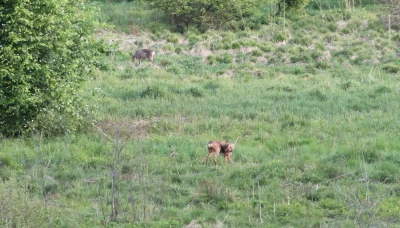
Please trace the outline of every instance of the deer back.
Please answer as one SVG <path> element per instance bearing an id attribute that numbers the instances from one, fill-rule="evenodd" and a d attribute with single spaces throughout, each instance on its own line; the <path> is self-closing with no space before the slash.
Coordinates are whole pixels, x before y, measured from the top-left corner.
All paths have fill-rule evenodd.
<path id="1" fill-rule="evenodd" d="M 152 58 L 153 58 L 153 57 L 155 53 L 155 52 L 149 49 L 140 49 L 135 52 L 135 58 L 139 59 Z"/>
<path id="2" fill-rule="evenodd" d="M 221 151 L 222 147 L 221 142 L 217 140 L 211 140 L 207 145 L 207 147 L 210 153 L 211 152 L 217 152 L 219 153 Z"/>

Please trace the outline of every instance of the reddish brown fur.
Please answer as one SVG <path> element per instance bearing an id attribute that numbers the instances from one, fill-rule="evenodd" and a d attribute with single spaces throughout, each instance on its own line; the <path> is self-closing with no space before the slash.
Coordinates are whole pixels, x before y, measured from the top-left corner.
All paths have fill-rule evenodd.
<path id="1" fill-rule="evenodd" d="M 142 60 L 145 59 L 147 59 L 154 64 L 155 64 L 153 58 L 154 60 L 155 52 L 153 50 L 147 49 L 140 49 L 136 51 L 135 54 L 130 53 L 133 63 L 137 58 L 140 66 Z"/>
<path id="2" fill-rule="evenodd" d="M 221 153 L 224 157 L 224 161 L 226 162 L 227 160 L 230 164 L 232 162 L 231 157 L 231 155 L 233 151 L 235 148 L 235 144 L 232 144 L 228 142 L 228 139 L 226 142 L 222 142 L 217 140 L 211 140 L 207 145 L 208 151 L 208 155 L 206 158 L 206 164 L 208 164 L 208 161 L 210 157 L 214 154 L 214 158 L 213 159 L 216 166 L 217 164 L 217 156 Z"/>

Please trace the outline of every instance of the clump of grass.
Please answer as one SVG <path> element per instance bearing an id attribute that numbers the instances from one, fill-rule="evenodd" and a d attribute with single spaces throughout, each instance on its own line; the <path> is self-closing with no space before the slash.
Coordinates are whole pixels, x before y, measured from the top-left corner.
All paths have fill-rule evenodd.
<path id="1" fill-rule="evenodd" d="M 374 93 L 377 94 L 389 93 L 392 92 L 392 89 L 386 86 L 380 86 L 376 89 L 375 89 Z"/>
<path id="2" fill-rule="evenodd" d="M 190 95 L 194 97 L 198 97 L 196 98 L 202 97 L 204 96 L 204 92 L 200 89 L 197 87 L 193 87 L 189 89 L 188 88 L 187 93 Z"/>
<path id="3" fill-rule="evenodd" d="M 142 98 L 146 98 L 159 99 L 167 97 L 167 91 L 162 86 L 158 85 L 150 85 L 152 86 L 147 86 L 147 88 L 140 93 L 140 97 Z"/>
<path id="4" fill-rule="evenodd" d="M 281 203 L 276 205 L 274 209 L 276 217 L 282 224 L 286 224 L 290 223 L 293 219 L 297 220 L 302 218 L 304 217 L 307 210 L 307 206 L 305 204 L 298 202 L 294 203 L 289 204 L 291 205 L 285 203 Z"/>
<path id="5" fill-rule="evenodd" d="M 42 202 L 44 201 L 33 194 L 31 194 L 24 188 L 24 184 L 20 184 L 16 180 L 12 179 L 4 182 L 0 186 L 0 204 L 3 212 L 0 215 L 0 223 L 6 226 L 10 225 L 14 227 L 25 227 L 29 226 L 34 227 L 40 227 L 44 226 L 49 227 L 54 227 L 62 224 L 67 227 L 76 226 L 81 220 L 74 221 L 76 218 L 71 212 L 54 207 L 49 208 Z"/>
<path id="6" fill-rule="evenodd" d="M 263 55 L 263 51 L 261 51 L 261 50 L 257 48 L 258 49 L 253 50 L 252 52 L 252 56 L 259 57 Z"/>
<path id="7" fill-rule="evenodd" d="M 171 33 L 169 33 L 166 38 L 167 41 L 171 43 L 175 44 L 179 43 L 181 37 L 179 35 Z"/>
<path id="8" fill-rule="evenodd" d="M 266 43 L 268 44 L 259 45 L 260 50 L 264 52 L 273 52 L 275 49 L 274 45 L 270 43 Z"/>
<path id="9" fill-rule="evenodd" d="M 202 37 L 195 34 L 190 34 L 192 35 L 189 35 L 188 39 L 191 45 L 194 45 L 202 40 Z"/>
<path id="10" fill-rule="evenodd" d="M 232 43 L 231 48 L 234 49 L 238 49 L 242 47 L 242 43 L 240 41 L 236 41 Z"/>
<path id="11" fill-rule="evenodd" d="M 0 168 L 2 168 L 3 169 L 8 167 L 9 168 L 13 168 L 17 167 L 17 163 L 13 160 L 13 158 L 6 154 L 0 154 Z"/>
<path id="12" fill-rule="evenodd" d="M 338 28 L 338 27 L 335 23 L 331 22 L 329 23 L 328 23 L 327 27 L 329 31 L 334 32 L 336 32 Z"/>
<path id="13" fill-rule="evenodd" d="M 309 94 L 310 96 L 319 100 L 320 101 L 325 101 L 329 98 L 318 89 L 317 90 L 311 91 Z"/>
<path id="14" fill-rule="evenodd" d="M 329 68 L 329 62 L 324 60 L 325 61 L 317 61 L 315 64 L 315 66 L 318 70 L 319 69 L 325 70 Z"/>
<path id="15" fill-rule="evenodd" d="M 207 59 L 209 62 L 209 64 L 223 63 L 228 64 L 233 62 L 233 59 L 231 54 L 227 53 L 223 53 L 222 55 L 209 55 L 207 58 Z"/>
<path id="16" fill-rule="evenodd" d="M 163 48 L 164 51 L 171 51 L 171 53 L 174 49 L 174 45 L 170 43 L 168 43 L 164 45 Z"/>
<path id="17" fill-rule="evenodd" d="M 278 32 L 274 33 L 273 37 L 273 41 L 276 42 L 280 42 L 284 41 L 288 38 L 286 34 L 283 32 Z"/>
<path id="18" fill-rule="evenodd" d="M 216 82 L 210 81 L 211 82 L 207 82 L 203 87 L 204 89 L 212 91 L 216 91 L 221 87 L 220 84 Z"/>
<path id="19" fill-rule="evenodd" d="M 391 162 L 382 162 L 374 169 L 370 175 L 373 180 L 382 182 L 387 183 L 397 183 L 400 179 L 400 168 L 395 164 Z"/>
<path id="20" fill-rule="evenodd" d="M 181 54 L 182 52 L 182 48 L 180 47 L 176 47 L 175 50 L 176 55 L 177 54 Z"/>
<path id="21" fill-rule="evenodd" d="M 323 38 L 324 41 L 328 43 L 332 43 L 337 41 L 340 40 L 340 36 L 336 33 L 330 33 L 326 34 Z"/>
<path id="22" fill-rule="evenodd" d="M 382 67 L 383 72 L 384 71 L 390 73 L 395 74 L 399 72 L 400 72 L 400 66 L 396 64 L 390 63 L 386 64 Z"/>
<path id="23" fill-rule="evenodd" d="M 400 203 L 400 199 L 397 197 L 392 196 L 382 200 L 382 201 L 380 204 L 378 215 L 379 218 L 384 220 L 387 221 L 399 221 L 400 219 L 400 206 L 399 208 Z"/>
<path id="24" fill-rule="evenodd" d="M 310 52 L 311 51 L 301 46 L 297 46 L 291 49 L 290 50 L 290 61 L 293 63 L 297 63 L 301 62 L 306 63 L 312 62 L 312 57 Z"/>
<path id="25" fill-rule="evenodd" d="M 304 35 L 305 36 L 298 34 L 300 35 L 298 35 L 291 39 L 290 40 L 289 42 L 295 44 L 303 45 L 304 46 L 308 46 L 312 44 L 312 38 L 310 36 Z"/>

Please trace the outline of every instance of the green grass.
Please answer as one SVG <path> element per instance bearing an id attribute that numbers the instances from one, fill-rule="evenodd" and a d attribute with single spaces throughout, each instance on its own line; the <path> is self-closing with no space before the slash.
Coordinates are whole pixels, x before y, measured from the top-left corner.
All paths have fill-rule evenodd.
<path id="1" fill-rule="evenodd" d="M 27 190 L 33 197 L 29 204 L 44 210 L 33 222 L 67 227 L 89 227 L 100 226 L 131 227 L 134 220 L 137 227 L 181 227 L 191 223 L 209 227 L 354 227 L 381 226 L 396 227 L 399 220 L 400 183 L 399 126 L 398 114 L 400 110 L 397 46 L 388 40 L 388 35 L 372 11 L 355 11 L 344 26 L 342 16 L 329 10 L 325 14 L 285 19 L 285 32 L 278 17 L 273 24 L 260 25 L 260 29 L 237 32 L 211 31 L 201 35 L 193 31 L 181 34 L 160 31 L 145 35 L 139 33 L 129 38 L 149 41 L 148 46 L 156 50 L 155 67 L 146 61 L 140 66 L 131 63 L 128 54 L 131 47 L 122 46 L 107 59 L 110 69 L 99 72 L 98 77 L 89 82 L 84 96 L 99 118 L 92 132 L 43 139 L 40 135 L 17 139 L 1 139 L 0 175 L 8 184 L 0 187 L 0 195 L 12 190 L 19 194 Z M 205 166 L 206 144 L 211 139 L 234 141 L 238 136 L 239 140 L 232 157 L 233 164 L 224 164 L 221 156 L 218 160 L 219 166 Z M 111 207 L 111 164 L 115 164 L 118 207 L 117 221 L 110 221 Z M 118 12 L 140 12 L 138 3 L 102 4 L 117 17 Z M 142 25 L 137 21 L 133 22 L 121 13 L 123 21 L 113 20 L 118 31 L 130 31 L 128 24 Z M 24 207 L 23 200 L 15 198 L 17 210 Z M 65 216 L 48 214 L 47 209 L 52 208 Z M 0 221 L 0 226 L 7 225 L 4 215 Z M 52 218 L 47 224 L 42 216 Z M 104 38 L 108 40 L 110 35 L 105 31 Z M 119 150 L 119 158 L 113 162 Z"/>

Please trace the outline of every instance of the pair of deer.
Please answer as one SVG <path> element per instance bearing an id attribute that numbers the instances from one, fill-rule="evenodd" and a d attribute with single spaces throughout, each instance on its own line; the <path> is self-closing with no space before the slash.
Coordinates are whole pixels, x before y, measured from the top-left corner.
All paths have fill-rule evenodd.
<path id="1" fill-rule="evenodd" d="M 214 154 L 214 162 L 216 166 L 217 164 L 217 158 L 220 152 L 224 157 L 224 161 L 232 162 L 231 157 L 231 155 L 233 151 L 234 150 L 238 139 L 237 138 L 234 144 L 229 143 L 227 139 L 226 142 L 222 142 L 217 140 L 213 140 L 211 141 L 207 144 L 208 150 L 208 155 L 206 159 L 206 164 L 208 164 L 208 161 L 210 157 Z M 139 62 L 139 66 L 140 64 L 143 59 L 147 59 L 154 64 L 154 59 L 155 53 L 153 50 L 147 49 L 138 49 L 140 50 L 136 50 L 135 54 L 130 53 L 133 62 L 134 62 L 136 58 Z"/>
<path id="2" fill-rule="evenodd" d="M 229 143 L 227 139 L 226 142 L 222 142 L 217 140 L 213 140 L 208 143 L 207 146 L 208 150 L 208 154 L 206 158 L 206 163 L 208 166 L 208 161 L 210 157 L 214 154 L 213 160 L 214 160 L 215 165 L 217 165 L 217 158 L 220 153 L 224 156 L 224 161 L 226 162 L 227 160 L 230 164 L 232 162 L 231 157 L 232 153 L 235 148 L 238 138 L 237 138 L 234 144 Z"/>

